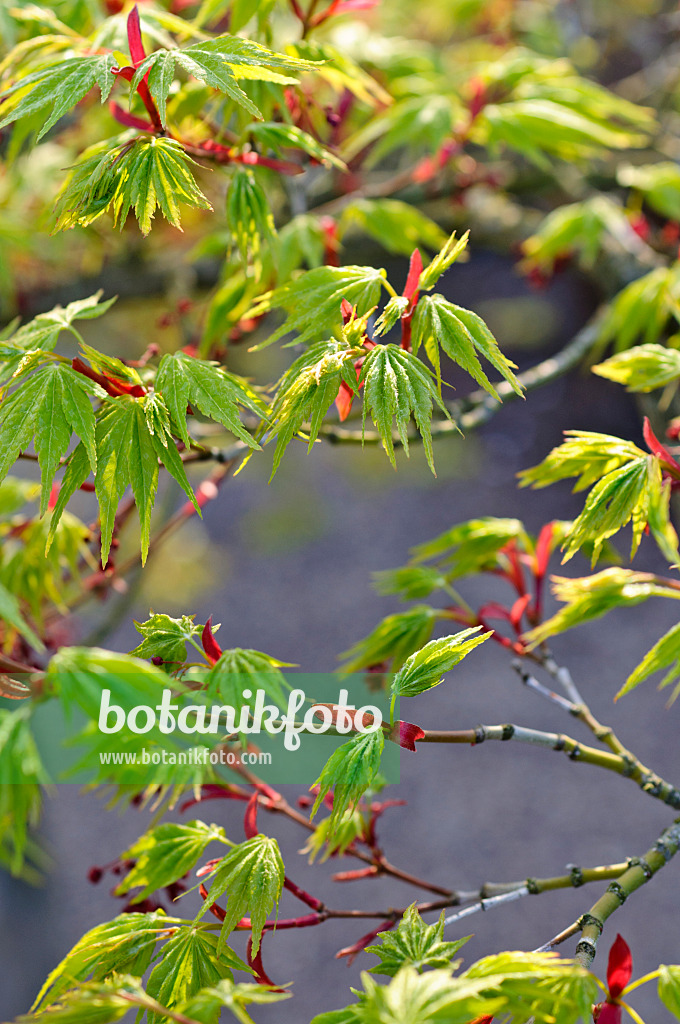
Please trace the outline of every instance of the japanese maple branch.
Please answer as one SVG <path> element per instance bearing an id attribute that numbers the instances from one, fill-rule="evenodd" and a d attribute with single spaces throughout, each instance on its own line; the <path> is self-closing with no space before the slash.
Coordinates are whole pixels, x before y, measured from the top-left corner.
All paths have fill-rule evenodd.
<path id="1" fill-rule="evenodd" d="M 472 729 L 451 731 L 439 730 L 425 730 L 418 743 L 443 743 L 477 745 L 487 740 L 521 742 L 565 753 L 570 760 L 594 765 L 631 779 L 645 792 L 676 809 L 680 809 L 680 790 L 648 770 L 632 755 L 600 750 L 580 743 L 572 737 L 559 733 L 545 732 L 508 723 L 499 725 L 480 725 Z"/>

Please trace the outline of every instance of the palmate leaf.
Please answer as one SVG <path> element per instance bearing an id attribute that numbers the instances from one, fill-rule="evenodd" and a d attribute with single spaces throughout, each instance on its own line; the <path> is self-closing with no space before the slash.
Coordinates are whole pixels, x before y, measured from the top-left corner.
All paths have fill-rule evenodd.
<path id="1" fill-rule="evenodd" d="M 577 253 L 584 268 L 593 268 L 607 238 L 613 239 L 625 250 L 635 245 L 635 233 L 623 207 L 604 195 L 597 195 L 582 202 L 560 206 L 547 215 L 536 232 L 523 242 L 522 249 L 527 264 L 539 267 L 549 273 L 553 272 L 556 261 L 561 257 Z"/>
<path id="2" fill-rule="evenodd" d="M 128 654 L 141 658 L 161 657 L 164 662 L 183 664 L 186 660 L 186 642 L 201 631 L 202 626 L 194 624 L 194 616 L 183 616 L 175 618 L 163 613 L 152 613 L 149 619 L 142 623 L 135 621 L 134 626 L 143 638 L 140 644 Z"/>
<path id="3" fill-rule="evenodd" d="M 253 693 L 260 689 L 281 709 L 288 707 L 284 691 L 290 689 L 279 667 L 289 665 L 257 650 L 235 648 L 223 651 L 219 658 L 211 668 L 205 680 L 205 692 L 209 695 L 221 700 L 227 705 L 235 708 L 235 715 L 237 719 L 240 707 L 248 703 L 243 697 L 243 689 L 247 687 Z"/>
<path id="4" fill-rule="evenodd" d="M 525 635 L 525 639 L 534 647 L 541 644 L 550 637 L 602 616 L 614 608 L 633 606 L 654 596 L 680 599 L 680 591 L 671 586 L 667 586 L 654 575 L 617 567 L 612 567 L 587 577 L 575 578 L 552 577 L 553 592 L 557 600 L 566 604 L 556 614 Z"/>
<path id="5" fill-rule="evenodd" d="M 411 549 L 412 561 L 416 563 L 435 559 L 446 572 L 447 579 L 455 579 L 496 567 L 498 563 L 499 553 L 510 541 L 517 541 L 524 546 L 529 541 L 523 524 L 519 519 L 485 517 L 458 524 L 431 540 L 420 544 Z"/>
<path id="6" fill-rule="evenodd" d="M 166 105 L 171 85 L 179 69 L 223 93 L 258 119 L 262 119 L 262 114 L 238 84 L 238 77 L 273 80 L 269 69 L 298 72 L 314 69 L 315 63 L 288 55 L 277 53 L 258 43 L 232 35 L 224 35 L 213 39 L 203 40 L 183 49 L 158 50 L 146 57 L 138 66 L 131 84 L 131 93 L 146 75 L 151 94 L 156 102 L 163 126 L 166 126 Z"/>
<path id="7" fill-rule="evenodd" d="M 615 700 L 630 692 L 653 674 L 664 669 L 669 669 L 659 686 L 660 689 L 670 685 L 680 676 L 680 624 L 674 626 L 654 644 L 627 679 L 625 683 L 616 695 Z M 671 697 L 671 702 L 676 699 L 680 691 L 676 685 Z"/>
<path id="8" fill-rule="evenodd" d="M 379 770 L 384 743 L 384 736 L 382 728 L 372 732 L 354 737 L 336 749 L 325 764 L 318 778 L 311 788 L 319 787 L 310 817 L 314 816 L 327 793 L 333 790 L 333 807 L 328 823 L 328 835 L 333 834 L 369 787 Z"/>
<path id="9" fill-rule="evenodd" d="M 634 347 L 624 352 L 616 354 L 605 361 L 591 368 L 593 373 L 626 386 L 629 392 L 648 392 L 664 386 L 680 379 L 680 350 L 656 344 L 648 344 Z"/>
<path id="10" fill-rule="evenodd" d="M 95 434 L 97 457 L 95 488 L 100 510 L 102 565 L 106 564 L 113 534 L 118 504 L 128 486 L 132 488 L 140 520 L 142 562 L 146 561 L 150 536 L 150 520 L 156 493 L 160 459 L 200 514 L 200 509 L 189 483 L 174 440 L 167 430 L 169 417 L 160 395 L 150 394 L 141 399 L 125 395 L 112 399 L 108 398 L 97 418 Z M 58 522 L 69 499 L 85 480 L 90 470 L 82 443 L 75 450 L 69 460 L 53 512 L 48 539 L 48 549 L 52 542 Z"/>
<path id="11" fill-rule="evenodd" d="M 97 459 L 95 443 L 95 417 L 90 397 L 106 398 L 104 390 L 63 362 L 49 362 L 28 377 L 20 376 L 18 388 L 2 401 L 0 408 L 2 423 L 0 430 L 0 481 L 4 477 L 23 449 L 27 448 L 33 436 L 41 472 L 41 491 L 40 514 L 46 512 L 52 482 L 61 458 L 66 453 L 73 431 L 81 438 L 91 469 L 96 471 Z"/>
<path id="12" fill-rule="evenodd" d="M 413 354 L 393 344 L 377 346 L 370 350 L 362 366 L 360 381 L 364 388 L 362 431 L 365 427 L 366 416 L 370 414 L 382 440 L 383 446 L 392 464 L 396 469 L 396 462 L 392 432 L 395 418 L 400 439 L 407 456 L 409 453 L 408 425 L 412 414 L 422 439 L 428 465 L 435 476 L 432 446 L 431 429 L 433 403 L 451 420 L 451 416 L 440 398 L 434 381 L 429 371 Z"/>
<path id="13" fill-rule="evenodd" d="M 438 569 L 422 566 L 405 566 L 397 569 L 379 571 L 372 574 L 374 587 L 380 595 L 399 594 L 401 600 L 418 600 L 429 596 L 435 590 L 447 587 L 447 579 Z"/>
<path id="14" fill-rule="evenodd" d="M 393 694 L 400 696 L 414 696 L 438 685 L 442 682 L 442 675 L 459 663 L 465 656 L 491 636 L 491 631 L 481 635 L 476 635 L 482 627 L 478 626 L 461 631 L 453 635 L 431 641 L 410 656 L 392 680 L 391 689 Z"/>
<path id="15" fill-rule="evenodd" d="M 3 850 L 7 855 L 12 875 L 21 875 L 24 867 L 29 839 L 29 830 L 38 823 L 42 801 L 42 788 L 49 780 L 30 727 L 30 706 L 25 704 L 12 711 L 0 708 L 0 833 L 3 838 Z"/>
<path id="16" fill-rule="evenodd" d="M 258 953 L 263 927 L 274 906 L 278 904 L 284 883 L 284 867 L 276 839 L 258 834 L 237 846 L 219 862 L 211 876 L 212 881 L 204 904 L 196 918 L 196 922 L 210 906 L 226 892 L 228 897 L 225 916 L 218 945 L 218 955 L 223 949 L 228 936 L 243 916 L 249 911 L 252 931 L 253 955 Z"/>
<path id="17" fill-rule="evenodd" d="M 291 998 L 292 993 L 272 988 L 266 985 L 251 983 L 233 983 L 229 978 L 224 978 L 215 985 L 203 989 L 181 1006 L 181 1012 L 191 1020 L 195 1020 L 201 1024 L 213 1024 L 218 1018 L 221 1008 L 227 1008 L 235 1018 L 243 1024 L 252 1024 L 252 1019 L 244 1008 L 249 1004 L 267 1004 Z"/>
<path id="18" fill-rule="evenodd" d="M 297 278 L 261 298 L 250 312 L 250 316 L 258 316 L 270 310 L 282 309 L 287 317 L 278 329 L 257 347 L 261 348 L 273 343 L 286 334 L 296 332 L 296 343 L 307 343 L 327 338 L 338 333 L 342 325 L 341 303 L 343 298 L 356 308 L 356 313 L 359 317 L 373 308 L 378 302 L 386 276 L 384 269 L 349 265 L 341 267 L 319 267 L 304 273 Z"/>
<path id="19" fill-rule="evenodd" d="M 83 982 L 90 978 L 98 983 L 116 972 L 125 972 L 136 977 L 142 977 L 151 963 L 156 944 L 180 923 L 177 918 L 169 917 L 161 911 L 147 914 L 123 914 L 88 931 L 76 944 L 56 968 L 49 975 L 37 996 L 31 1010 L 42 1011 L 56 1003 L 77 983 Z"/>
<path id="20" fill-rule="evenodd" d="M 680 1020 L 680 965 L 661 965 L 659 969 L 658 992 L 659 998 L 664 1005 L 675 1018 Z"/>
<path id="21" fill-rule="evenodd" d="M 439 613 L 433 608 L 426 605 L 417 605 L 407 611 L 388 616 L 367 636 L 358 642 L 341 656 L 345 661 L 341 671 L 346 674 L 379 665 L 390 659 L 393 671 L 398 671 L 411 654 L 422 647 L 430 638 Z"/>
<path id="22" fill-rule="evenodd" d="M 413 318 L 412 335 L 413 351 L 416 355 L 421 343 L 435 369 L 438 383 L 441 384 L 440 349 L 467 372 L 488 392 L 495 398 L 499 399 L 498 393 L 482 369 L 477 353 L 482 354 L 500 373 L 518 395 L 523 395 L 523 388 L 512 371 L 515 367 L 502 353 L 495 338 L 482 319 L 476 313 L 450 303 L 441 295 L 422 296 L 417 304 Z"/>
<path id="23" fill-rule="evenodd" d="M 310 451 L 316 440 L 324 417 L 335 400 L 341 383 L 345 382 L 352 391 L 357 391 L 357 378 L 353 363 L 359 352 L 353 350 L 343 341 L 328 341 L 314 344 L 291 365 L 278 382 L 276 393 L 268 414 L 271 423 L 270 438 L 277 437 L 277 443 L 273 462 L 272 477 L 276 473 L 286 447 L 305 423 L 309 423 L 308 447 Z"/>
<path id="24" fill-rule="evenodd" d="M 392 977 L 404 966 L 411 966 L 420 971 L 426 968 L 443 968 L 456 965 L 451 964 L 452 956 L 469 940 L 470 936 L 451 942 L 443 941 L 444 911 L 436 923 L 428 925 L 422 920 L 415 903 L 407 908 L 396 930 L 382 933 L 379 937 L 379 944 L 367 947 L 365 951 L 373 953 L 380 959 L 380 963 L 371 969 L 371 974 L 382 974 Z"/>
<path id="25" fill-rule="evenodd" d="M 639 341 L 647 344 L 657 342 L 671 323 L 676 325 L 680 320 L 680 263 L 676 262 L 668 267 L 658 267 L 634 281 L 621 290 L 611 303 L 601 323 L 595 351 L 600 353 L 611 343 L 616 352 L 623 351 Z"/>
<path id="26" fill-rule="evenodd" d="M 264 148 L 271 149 L 277 156 L 287 149 L 299 149 L 320 163 L 326 166 L 332 166 L 342 171 L 346 171 L 346 165 L 333 153 L 325 147 L 313 136 L 294 125 L 277 122 L 270 121 L 251 125 L 246 128 L 243 134 L 248 134 L 260 143 Z"/>
<path id="27" fill-rule="evenodd" d="M 71 109 L 96 85 L 100 88 L 102 103 L 108 98 L 114 79 L 111 70 L 116 61 L 112 54 L 102 54 L 97 56 L 76 57 L 48 65 L 20 78 L 0 94 L 1 110 L 0 129 L 11 122 L 52 108 L 37 136 L 37 141 L 66 113 Z"/>
<path id="28" fill-rule="evenodd" d="M 262 248 L 265 243 L 270 243 L 276 238 L 276 230 L 271 209 L 264 190 L 251 169 L 239 168 L 234 171 L 227 196 L 226 212 L 227 216 L 227 224 L 238 249 L 242 262 L 247 266 L 250 256 L 256 276 L 260 277 L 262 270 Z"/>
<path id="29" fill-rule="evenodd" d="M 569 559 L 586 544 L 592 544 L 592 562 L 597 560 L 601 544 L 632 520 L 633 530 L 631 558 L 635 553 L 647 524 L 662 552 L 671 562 L 678 558 L 678 540 L 669 518 L 668 504 L 670 495 L 669 486 L 662 481 L 662 472 L 659 457 L 647 454 L 631 443 L 612 436 L 592 432 L 568 431 L 565 442 L 552 450 L 542 463 L 520 474 L 521 486 L 544 487 L 558 480 L 577 477 L 576 490 L 592 486 L 582 512 L 573 523 L 566 537 L 564 561 Z"/>
<path id="30" fill-rule="evenodd" d="M 9 380 L 28 350 L 52 351 L 62 331 L 69 330 L 74 336 L 79 337 L 73 326 L 74 320 L 95 319 L 104 314 L 116 300 L 115 297 L 103 302 L 99 301 L 104 293 L 100 290 L 94 294 L 84 299 L 71 302 L 65 307 L 58 305 L 51 310 L 40 314 L 27 323 L 1 335 L 3 342 L 0 346 L 0 381 Z"/>
<path id="31" fill-rule="evenodd" d="M 446 236 L 440 227 L 432 219 L 410 204 L 398 200 L 388 199 L 359 199 L 353 201 L 344 207 L 338 222 L 339 235 L 344 238 L 345 233 L 359 231 L 375 239 L 383 248 L 392 253 L 410 256 L 416 246 L 421 246 L 434 251 L 440 250 L 446 241 Z"/>
<path id="32" fill-rule="evenodd" d="M 203 210 L 213 209 L 197 185 L 190 168 L 195 162 L 188 156 L 180 143 L 171 138 L 127 135 L 122 142 L 112 148 L 108 142 L 85 151 L 64 182 L 55 205 L 58 230 L 75 226 L 87 226 L 108 210 L 112 213 L 114 225 L 124 226 L 129 212 L 133 209 L 143 235 L 149 234 L 157 206 L 171 224 L 181 230 L 180 207 L 184 204 Z"/>
<path id="33" fill-rule="evenodd" d="M 217 953 L 218 938 L 209 932 L 189 927 L 177 930 L 161 948 L 158 955 L 159 961 L 154 967 L 149 977 L 146 987 L 147 994 L 158 1001 L 163 1007 L 171 1010 L 184 1004 L 203 989 L 218 985 L 222 978 L 233 984 L 232 969 L 248 971 L 247 965 L 228 947 Z M 148 1024 L 165 1024 L 168 1018 L 149 1009 L 147 1019 Z M 207 1024 L 217 1024 L 220 1011 L 216 1009 L 200 1019 Z"/>
<path id="34" fill-rule="evenodd" d="M 188 446 L 191 442 L 186 423 L 187 409 L 189 405 L 222 425 L 252 448 L 259 448 L 258 444 L 239 422 L 239 407 L 247 409 L 259 416 L 263 415 L 264 405 L 244 380 L 228 372 L 214 363 L 193 358 L 180 351 L 172 355 L 165 355 L 161 361 L 156 380 L 155 387 L 162 395 L 172 418 L 172 425 L 183 442 Z"/>
<path id="35" fill-rule="evenodd" d="M 131 904 L 143 901 L 155 891 L 181 879 L 195 864 L 208 845 L 215 841 L 228 844 L 223 828 L 196 820 L 185 824 L 170 822 L 164 823 L 144 834 L 123 854 L 121 859 L 135 861 L 134 865 L 126 876 L 117 886 L 115 891 L 117 895 L 123 895 L 138 887 L 142 890 L 131 898 Z"/>

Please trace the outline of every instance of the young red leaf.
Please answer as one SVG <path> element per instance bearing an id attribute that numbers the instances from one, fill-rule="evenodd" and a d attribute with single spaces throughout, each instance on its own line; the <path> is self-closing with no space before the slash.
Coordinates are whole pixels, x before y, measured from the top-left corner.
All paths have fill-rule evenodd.
<path id="1" fill-rule="evenodd" d="M 140 19 L 137 5 L 135 4 L 130 12 L 127 21 L 127 31 L 130 54 L 135 68 L 139 66 L 146 57 L 142 41 Z"/>
<path id="2" fill-rule="evenodd" d="M 607 980 L 610 998 L 617 999 L 630 981 L 632 973 L 632 955 L 629 947 L 621 935 L 619 933 L 610 950 L 607 972 Z"/>
<path id="3" fill-rule="evenodd" d="M 219 659 L 223 652 L 214 637 L 212 630 L 212 616 L 210 616 L 204 627 L 202 634 L 202 645 L 208 660 L 211 664 L 215 664 Z"/>
<path id="4" fill-rule="evenodd" d="M 249 800 L 245 811 L 244 820 L 244 828 L 246 839 L 250 839 L 258 834 L 257 821 L 259 795 L 256 791 Z"/>
<path id="5" fill-rule="evenodd" d="M 404 289 L 402 295 L 412 301 L 413 306 L 415 303 L 414 297 L 417 297 L 417 291 L 419 279 L 423 268 L 421 255 L 419 249 L 415 248 L 410 258 L 409 269 Z"/>
<path id="6" fill-rule="evenodd" d="M 662 462 L 666 463 L 671 470 L 676 470 L 680 473 L 680 467 L 667 448 L 658 440 L 653 431 L 650 424 L 649 419 L 644 417 L 643 432 L 644 439 L 651 452 L 662 460 Z"/>

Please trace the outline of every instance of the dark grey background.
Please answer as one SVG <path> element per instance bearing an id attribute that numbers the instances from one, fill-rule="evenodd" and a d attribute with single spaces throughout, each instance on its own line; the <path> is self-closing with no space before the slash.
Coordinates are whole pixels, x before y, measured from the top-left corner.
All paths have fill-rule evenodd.
<path id="1" fill-rule="evenodd" d="M 190 531 L 177 554 L 160 559 L 129 615 L 143 618 L 151 603 L 157 611 L 192 612 L 221 621 L 220 644 L 258 648 L 310 671 L 333 670 L 337 656 L 398 605 L 371 591 L 370 572 L 404 563 L 409 547 L 471 516 L 520 516 L 533 532 L 552 517 L 566 518 L 579 511 L 583 500 L 562 486 L 531 493 L 516 490 L 515 472 L 539 461 L 567 428 L 595 429 L 639 439 L 638 417 L 623 390 L 580 371 L 504 409 L 475 436 L 436 443 L 437 481 L 431 477 L 418 448 L 395 475 L 382 452 L 317 445 L 311 455 L 293 444 L 275 481 L 267 486 L 269 455 L 256 459 L 205 511 L 205 532 Z M 672 818 L 672 812 L 624 780 L 540 749 L 489 743 L 479 748 L 426 746 L 402 758 L 402 781 L 391 794 L 408 800 L 408 807 L 387 811 L 379 826 L 386 854 L 396 864 L 448 887 L 475 888 L 484 882 L 560 874 L 568 863 L 590 866 L 644 853 Z M 55 863 L 42 890 L 3 878 L 0 882 L 0 1011 L 4 1020 L 26 1011 L 44 977 L 86 929 L 115 915 L 121 905 L 109 895 L 111 876 L 95 888 L 85 878 L 89 865 L 109 862 L 147 827 L 148 812 L 107 813 L 102 798 L 63 785 L 47 804 L 41 833 Z M 614 706 L 611 699 L 630 670 L 678 613 L 672 603 L 654 600 L 556 639 L 553 650 L 569 667 L 596 715 L 611 724 L 643 760 L 672 781 L 679 779 L 678 704 L 669 710 L 652 681 Z M 562 275 L 545 293 L 531 293 L 498 256 L 479 254 L 447 276 L 448 294 L 486 316 L 507 351 L 526 366 L 567 341 L 592 310 L 595 299 L 576 276 Z M 586 731 L 519 685 L 504 651 L 488 642 L 431 694 L 402 703 L 402 716 L 425 726 L 459 728 L 504 721 L 571 733 L 589 742 Z M 350 969 L 333 955 L 369 927 L 333 921 L 317 928 L 266 936 L 264 965 L 277 982 L 295 981 L 293 1001 L 254 1014 L 257 1019 L 289 1024 L 308 1021 L 314 1013 L 345 1005 L 361 971 L 376 961 L 363 954 Z M 604 886 L 591 886 L 527 899 L 447 928 L 448 939 L 475 932 L 463 953 L 466 963 L 502 948 L 536 948 L 590 907 Z M 674 861 L 619 911 L 608 926 L 595 967 L 603 976 L 610 942 L 620 930 L 632 947 L 636 975 L 680 958 L 678 866 Z M 297 854 L 305 835 L 290 823 L 262 815 L 262 824 L 280 838 L 288 873 L 335 907 L 403 906 L 422 895 L 418 890 L 387 880 L 334 884 L 329 879 L 338 862 L 308 868 Z M 242 805 L 215 801 L 191 813 L 222 824 L 233 839 L 240 839 Z M 650 1024 L 671 1019 L 644 988 L 631 999 Z M 647 539 L 634 564 L 641 568 L 666 568 Z M 460 588 L 472 603 L 490 598 L 488 582 L 475 581 Z M 110 638 L 110 645 L 125 651 L 137 641 L 127 625 Z M 285 893 L 281 916 L 300 911 Z M 588 571 L 576 559 L 564 574 Z M 213 589 L 205 591 L 205 567 Z"/>

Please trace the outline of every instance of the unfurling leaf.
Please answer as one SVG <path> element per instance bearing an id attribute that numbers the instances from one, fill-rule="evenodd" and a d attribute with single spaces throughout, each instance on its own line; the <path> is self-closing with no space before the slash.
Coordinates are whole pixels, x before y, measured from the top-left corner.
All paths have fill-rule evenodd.
<path id="1" fill-rule="evenodd" d="M 629 392 L 647 392 L 664 386 L 680 379 L 680 350 L 656 344 L 648 344 L 635 347 L 611 357 L 602 363 L 592 367 L 592 372 L 610 380 L 626 385 Z"/>
<path id="2" fill-rule="evenodd" d="M 443 941 L 444 911 L 438 921 L 430 925 L 425 924 L 416 907 L 415 903 L 407 908 L 397 928 L 380 936 L 380 941 L 377 945 L 366 947 L 366 951 L 374 954 L 382 961 L 370 970 L 374 974 L 382 974 L 392 977 L 404 966 L 411 966 L 420 971 L 426 969 L 450 967 L 456 966 L 451 963 L 453 955 L 469 940 L 470 936 L 450 942 Z"/>
<path id="3" fill-rule="evenodd" d="M 160 657 L 164 662 L 184 663 L 186 659 L 186 642 L 201 631 L 202 627 L 193 623 L 193 616 L 184 615 L 180 618 L 174 618 L 164 613 L 156 613 L 143 623 L 135 621 L 134 626 L 144 639 L 134 650 L 129 652 L 131 656 L 142 658 Z"/>
<path id="4" fill-rule="evenodd" d="M 417 605 L 405 612 L 388 616 L 367 636 L 342 655 L 345 660 L 342 672 L 346 674 L 379 665 L 390 659 L 393 671 L 397 671 L 414 651 L 419 650 L 429 639 L 438 616 L 435 609 L 425 605 Z"/>
<path id="5" fill-rule="evenodd" d="M 213 825 L 209 826 L 200 821 L 185 823 L 166 822 L 152 829 L 140 838 L 122 855 L 122 859 L 135 861 L 134 865 L 123 880 L 116 886 L 116 895 L 127 894 L 134 888 L 141 887 L 141 891 L 132 897 L 131 904 L 143 901 L 154 892 L 179 880 L 195 865 L 209 843 L 216 841 L 227 844 L 223 828 Z"/>
<path id="6" fill-rule="evenodd" d="M 319 788 L 312 811 L 312 817 L 316 813 L 326 794 L 333 790 L 333 806 L 328 825 L 329 834 L 334 833 L 349 811 L 353 809 L 363 794 L 369 787 L 379 770 L 384 743 L 384 735 L 381 729 L 355 737 L 335 750 L 324 766 L 320 775 L 313 785 Z"/>
<path id="7" fill-rule="evenodd" d="M 654 673 L 667 668 L 668 672 L 658 687 L 663 688 L 673 683 L 680 675 L 680 624 L 674 626 L 662 637 L 657 641 L 630 675 L 623 686 L 616 695 L 615 700 L 629 692 Z M 671 696 L 671 700 L 675 700 L 679 692 L 677 685 Z"/>
<path id="8" fill-rule="evenodd" d="M 441 676 L 459 663 L 472 650 L 491 636 L 491 631 L 481 635 L 477 635 L 482 626 L 464 630 L 456 634 L 431 641 L 409 657 L 392 681 L 391 687 L 393 694 L 400 696 L 414 696 L 438 685 L 442 680 Z"/>

